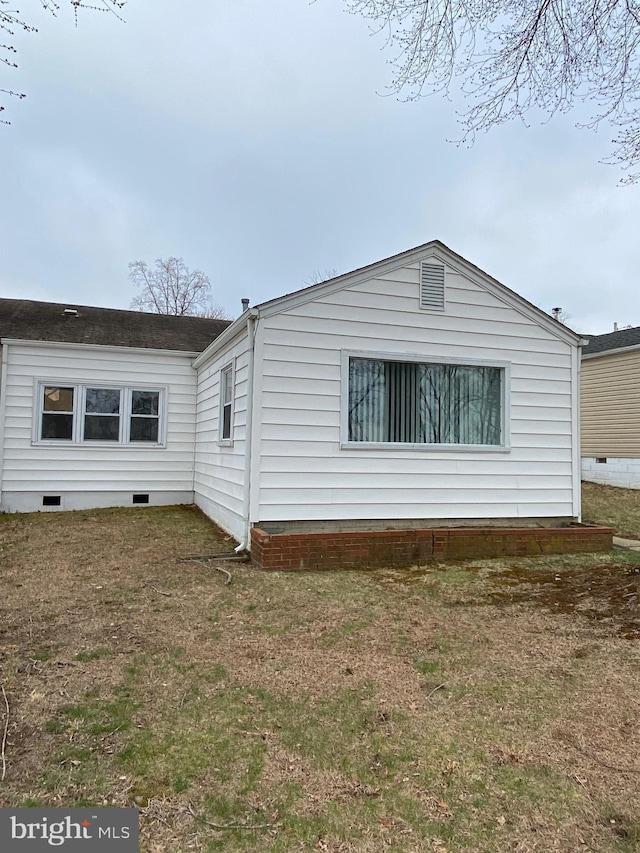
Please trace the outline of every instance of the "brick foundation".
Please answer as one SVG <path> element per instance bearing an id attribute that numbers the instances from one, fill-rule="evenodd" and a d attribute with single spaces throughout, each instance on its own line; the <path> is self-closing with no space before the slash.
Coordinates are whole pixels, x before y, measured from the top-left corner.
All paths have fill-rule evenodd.
<path id="1" fill-rule="evenodd" d="M 512 556 L 607 551 L 612 548 L 613 529 L 609 528 L 576 524 L 565 527 L 547 528 L 449 528 L 273 534 L 256 527 L 252 531 L 252 561 L 259 569 L 283 571 L 368 568 L 425 564 L 436 561 Z"/>

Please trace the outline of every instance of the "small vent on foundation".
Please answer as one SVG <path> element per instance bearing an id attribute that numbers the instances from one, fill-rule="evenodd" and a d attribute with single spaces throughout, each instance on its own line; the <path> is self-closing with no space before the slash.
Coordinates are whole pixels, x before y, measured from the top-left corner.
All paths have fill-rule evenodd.
<path id="1" fill-rule="evenodd" d="M 149 494 L 133 494 L 132 504 L 149 504 Z"/>
<path id="2" fill-rule="evenodd" d="M 603 464 L 607 463 L 607 458 L 605 457 L 597 457 L 595 460 L 595 462 L 599 464 Z"/>
<path id="3" fill-rule="evenodd" d="M 61 506 L 61 495 L 45 495 L 42 499 L 42 506 Z"/>

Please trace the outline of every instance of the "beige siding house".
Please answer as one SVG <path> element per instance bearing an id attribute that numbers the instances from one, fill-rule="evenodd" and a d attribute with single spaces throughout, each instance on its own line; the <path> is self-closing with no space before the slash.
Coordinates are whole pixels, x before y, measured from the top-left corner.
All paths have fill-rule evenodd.
<path id="1" fill-rule="evenodd" d="M 582 473 L 583 480 L 630 488 L 640 488 L 640 326 L 592 337 L 583 352 L 581 391 L 581 437 Z"/>

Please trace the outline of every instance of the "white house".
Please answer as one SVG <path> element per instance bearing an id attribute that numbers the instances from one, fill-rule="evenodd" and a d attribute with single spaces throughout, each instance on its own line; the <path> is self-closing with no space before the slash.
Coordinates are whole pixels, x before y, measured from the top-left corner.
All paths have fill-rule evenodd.
<path id="1" fill-rule="evenodd" d="M 3 357 L 0 407 L 3 511 L 26 511 L 150 503 L 194 502 L 244 547 L 251 547 L 251 529 L 280 532 L 457 526 L 548 527 L 567 525 L 580 518 L 580 462 L 578 429 L 580 337 L 440 243 L 434 242 L 251 308 L 232 323 L 53 305 L 58 321 L 50 335 L 46 323 L 4 322 L 6 311 L 0 308 Z"/>

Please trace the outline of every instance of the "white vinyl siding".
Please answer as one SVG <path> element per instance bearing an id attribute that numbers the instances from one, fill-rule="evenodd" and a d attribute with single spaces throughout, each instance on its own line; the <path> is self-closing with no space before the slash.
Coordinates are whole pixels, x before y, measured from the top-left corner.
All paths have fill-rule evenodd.
<path id="1" fill-rule="evenodd" d="M 248 362 L 247 340 L 245 332 L 220 353 L 199 366 L 197 377 L 197 408 L 194 489 L 196 504 L 223 528 L 239 540 L 244 532 L 243 511 L 243 499 L 246 441 Z M 233 441 L 223 439 L 224 407 L 221 385 L 223 376 L 231 364 L 231 435 Z"/>
<path id="2" fill-rule="evenodd" d="M 74 506 L 110 506 L 107 494 L 117 495 L 111 503 L 131 503 L 131 492 L 140 492 L 166 496 L 167 501 L 193 501 L 193 448 L 195 424 L 195 375 L 189 355 L 137 349 L 90 346 L 9 343 L 5 348 L 6 370 L 3 478 L 3 506 L 17 494 L 85 494 L 86 498 L 76 498 Z M 38 442 L 38 395 L 41 384 L 69 387 L 136 388 L 161 387 L 166 390 L 166 433 L 163 447 L 142 442 Z M 20 508 L 29 508 L 21 499 Z"/>
<path id="3" fill-rule="evenodd" d="M 259 485 L 252 492 L 252 521 L 345 519 L 573 517 L 577 504 L 574 480 L 575 458 L 572 435 L 575 424 L 572 408 L 577 382 L 571 355 L 574 347 L 467 277 L 448 268 L 445 312 L 424 312 L 419 305 L 420 263 L 416 262 L 386 274 L 322 296 L 261 320 L 262 374 L 257 380 L 261 427 L 259 442 Z M 508 364 L 510 449 L 424 449 L 341 447 L 341 351 L 389 353 L 399 358 L 467 361 Z"/>

